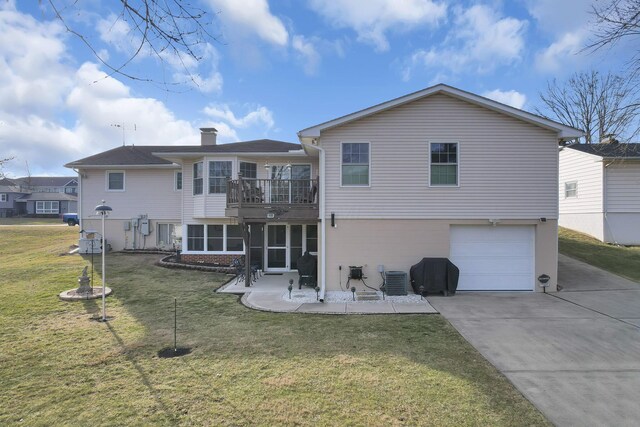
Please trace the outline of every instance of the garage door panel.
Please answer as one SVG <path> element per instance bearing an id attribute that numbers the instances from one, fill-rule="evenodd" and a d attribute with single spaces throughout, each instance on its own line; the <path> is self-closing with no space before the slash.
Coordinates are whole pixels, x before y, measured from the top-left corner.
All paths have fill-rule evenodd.
<path id="1" fill-rule="evenodd" d="M 458 290 L 462 291 L 469 290 L 500 291 L 514 291 L 513 287 L 514 283 L 520 283 L 526 281 L 531 276 L 527 275 L 504 275 L 500 276 L 490 275 L 460 275 Z"/>
<path id="2" fill-rule="evenodd" d="M 462 271 L 468 271 L 474 274 L 510 274 L 514 273 L 527 274 L 532 274 L 531 261 L 530 257 L 505 257 L 499 258 L 488 256 L 473 258 L 470 257 L 456 258 L 457 262 L 453 262 Z"/>
<path id="3" fill-rule="evenodd" d="M 491 244 L 484 242 L 465 242 L 451 248 L 451 254 L 455 256 L 467 256 L 481 253 L 490 256 L 511 256 L 514 254 L 522 254 L 528 256 L 532 256 L 531 243 L 529 242 L 519 242 L 515 243 L 509 242 L 490 242 Z"/>
<path id="4" fill-rule="evenodd" d="M 459 290 L 471 290 L 502 291 L 525 290 L 530 291 L 534 289 L 534 226 L 451 226 L 450 260 L 460 268 Z"/>

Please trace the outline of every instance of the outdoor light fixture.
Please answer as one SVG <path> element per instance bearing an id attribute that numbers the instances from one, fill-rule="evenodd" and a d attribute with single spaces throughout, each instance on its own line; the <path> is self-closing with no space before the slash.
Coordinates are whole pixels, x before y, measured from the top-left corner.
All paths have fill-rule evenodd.
<path id="1" fill-rule="evenodd" d="M 317 286 L 313 289 L 316 291 L 317 297 L 317 301 L 319 301 L 319 297 L 320 287 Z"/>
<path id="2" fill-rule="evenodd" d="M 543 293 L 546 293 L 546 288 L 549 286 L 548 283 L 550 279 L 550 276 L 546 274 L 542 274 L 537 278 L 540 283 L 540 285 L 543 289 Z"/>
<path id="3" fill-rule="evenodd" d="M 331 215 L 331 227 L 336 227 L 335 218 L 335 213 L 332 212 Z"/>
<path id="4" fill-rule="evenodd" d="M 353 299 L 354 302 L 355 300 L 355 295 L 356 289 L 355 287 L 351 287 L 351 289 L 350 289 L 352 293 Z"/>
<path id="5" fill-rule="evenodd" d="M 107 321 L 106 314 L 106 282 L 105 259 L 106 248 L 105 231 L 105 218 L 112 209 L 112 208 L 106 205 L 104 200 L 102 200 L 102 204 L 95 207 L 95 212 L 101 216 L 102 228 L 102 237 L 101 235 L 102 243 L 102 321 L 105 322 Z"/>
<path id="6" fill-rule="evenodd" d="M 290 279 L 289 281 L 289 285 L 287 289 L 288 289 L 289 293 L 289 299 L 291 299 L 291 295 L 293 287 L 293 279 Z"/>
<path id="7" fill-rule="evenodd" d="M 421 285 L 419 288 L 420 296 L 421 296 L 421 300 L 423 300 L 424 288 L 425 290 L 424 286 Z"/>
<path id="8" fill-rule="evenodd" d="M 380 286 L 380 290 L 382 291 L 383 296 L 383 300 L 385 300 L 386 287 L 384 283 Z"/>

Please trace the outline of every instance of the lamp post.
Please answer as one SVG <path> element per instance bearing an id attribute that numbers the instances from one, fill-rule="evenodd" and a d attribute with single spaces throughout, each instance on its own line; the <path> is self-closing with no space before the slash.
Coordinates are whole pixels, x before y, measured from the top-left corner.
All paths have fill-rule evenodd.
<path id="1" fill-rule="evenodd" d="M 105 218 L 112 209 L 112 208 L 106 205 L 104 200 L 102 200 L 102 203 L 95 208 L 96 213 L 101 216 L 102 234 L 102 321 L 105 322 L 107 321 L 106 314 L 106 288 L 105 255 L 106 251 L 105 236 Z"/>

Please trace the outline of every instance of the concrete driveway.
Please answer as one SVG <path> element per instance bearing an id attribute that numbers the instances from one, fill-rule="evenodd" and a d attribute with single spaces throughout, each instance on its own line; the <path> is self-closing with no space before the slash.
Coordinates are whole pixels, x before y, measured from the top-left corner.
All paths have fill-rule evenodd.
<path id="1" fill-rule="evenodd" d="M 567 257 L 559 255 L 559 283 L 564 289 L 556 294 L 524 293 L 460 293 L 453 297 L 429 297 L 429 302 L 485 357 L 513 383 L 553 423 L 559 426 L 637 426 L 640 419 L 640 284 L 616 276 Z"/>

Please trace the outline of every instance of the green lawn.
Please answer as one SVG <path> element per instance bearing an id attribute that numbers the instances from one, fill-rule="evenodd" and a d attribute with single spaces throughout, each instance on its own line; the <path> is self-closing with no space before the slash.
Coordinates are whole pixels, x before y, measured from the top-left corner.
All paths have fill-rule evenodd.
<path id="1" fill-rule="evenodd" d="M 8 218 L 0 218 L 0 225 L 62 225 L 63 223 L 61 218 L 39 218 L 17 217 L 12 217 Z"/>
<path id="2" fill-rule="evenodd" d="M 100 312 L 100 302 L 60 302 L 56 294 L 72 287 L 87 261 L 79 256 L 62 256 L 78 236 L 73 227 L 1 227 L 0 232 L 0 425 L 281 425 L 486 425 L 497 426 L 548 425 L 543 416 L 439 315 L 407 315 L 339 316 L 263 313 L 244 308 L 236 296 L 213 293 L 226 276 L 210 273 L 163 269 L 153 265 L 157 256 L 113 254 L 107 256 L 108 283 L 115 291 L 108 299 L 108 314 L 114 318 L 106 324 L 89 320 Z M 155 353 L 172 342 L 173 297 L 179 300 L 179 344 L 194 348 L 190 355 L 172 359 L 159 359 Z"/>
<path id="3" fill-rule="evenodd" d="M 640 281 L 640 247 L 620 247 L 600 242 L 599 240 L 579 232 L 560 227 L 559 230 L 559 252 L 585 262 L 589 264 L 636 281 Z"/>

